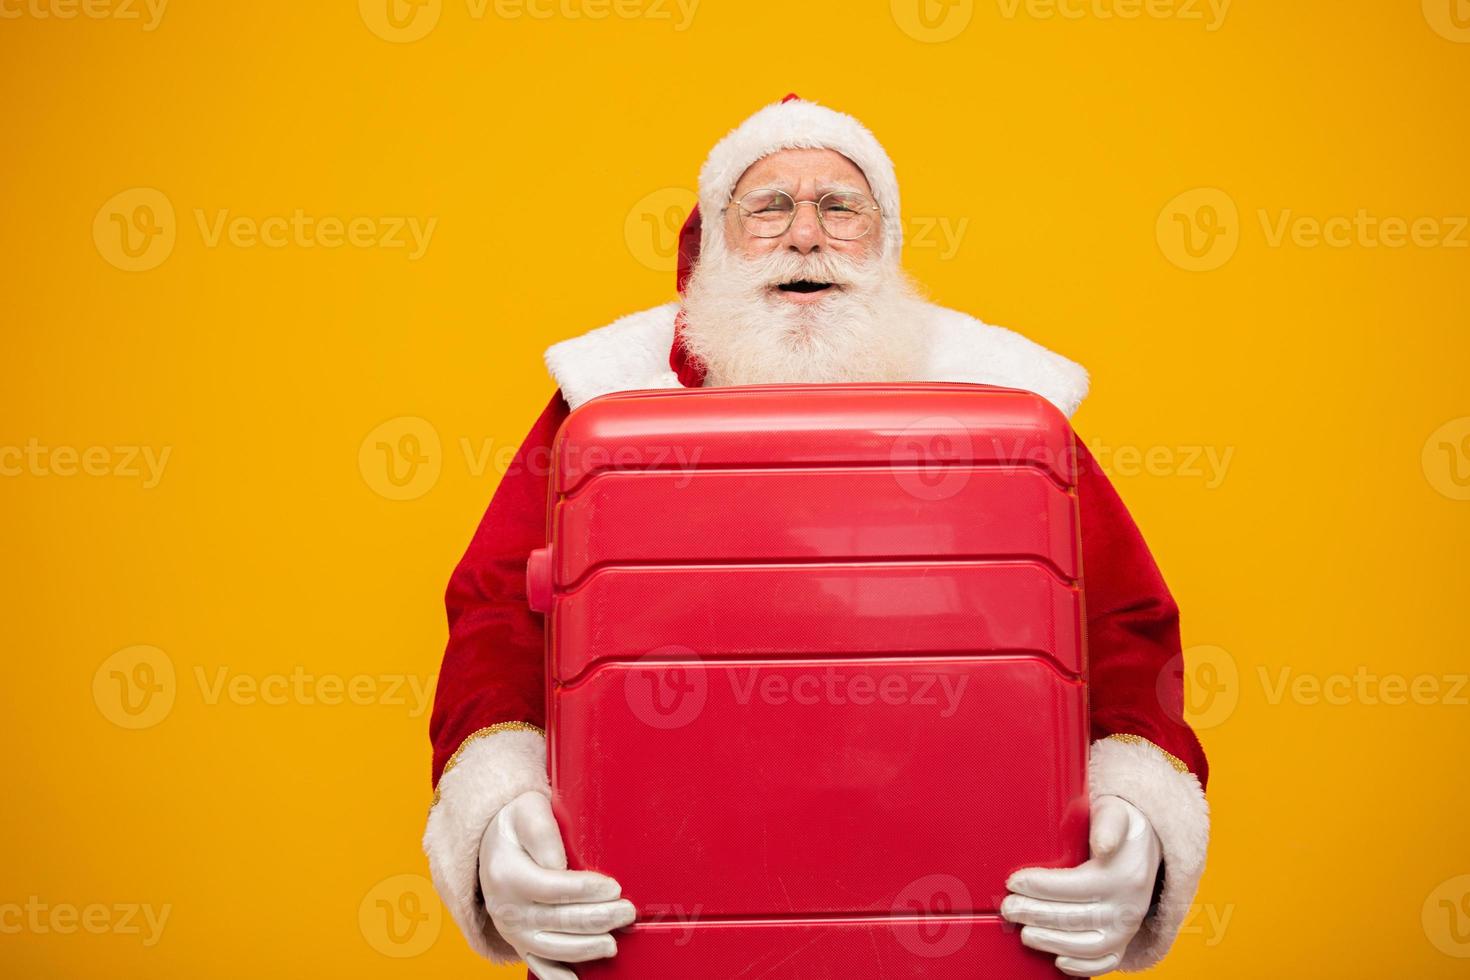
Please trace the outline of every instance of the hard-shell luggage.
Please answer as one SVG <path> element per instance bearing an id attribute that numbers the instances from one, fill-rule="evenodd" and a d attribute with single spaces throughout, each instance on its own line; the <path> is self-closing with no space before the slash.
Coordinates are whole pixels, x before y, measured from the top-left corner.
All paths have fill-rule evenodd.
<path id="1" fill-rule="evenodd" d="M 533 554 L 527 577 L 531 604 L 548 615 L 548 731 L 553 800 L 572 866 L 611 874 L 640 912 L 637 924 L 619 932 L 617 957 L 575 966 L 583 980 L 859 977 L 1057 977 L 1052 958 L 1026 948 L 997 912 L 1009 873 L 1024 866 L 1070 866 L 1087 859 L 1087 695 L 1081 556 L 1071 426 L 1038 395 L 973 384 L 791 385 L 629 392 L 596 398 L 571 413 L 557 438 L 551 463 L 548 547 Z"/>

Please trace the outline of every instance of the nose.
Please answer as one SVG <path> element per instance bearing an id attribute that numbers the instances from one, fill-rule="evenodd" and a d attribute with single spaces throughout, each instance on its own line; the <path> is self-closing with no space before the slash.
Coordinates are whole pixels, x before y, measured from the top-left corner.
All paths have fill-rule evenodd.
<path id="1" fill-rule="evenodd" d="M 788 247 L 799 254 L 805 255 L 820 250 L 824 233 L 819 221 L 816 204 L 809 202 L 802 202 L 796 206 L 793 222 L 787 233 Z"/>

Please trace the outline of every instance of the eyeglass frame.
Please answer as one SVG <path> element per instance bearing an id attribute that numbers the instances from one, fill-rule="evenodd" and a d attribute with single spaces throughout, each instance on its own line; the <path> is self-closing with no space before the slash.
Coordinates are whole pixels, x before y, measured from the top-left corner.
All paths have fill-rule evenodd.
<path id="1" fill-rule="evenodd" d="M 825 235 L 835 241 L 859 241 L 867 237 L 880 222 L 874 221 L 859 235 L 852 238 L 841 238 L 832 234 L 822 217 L 821 203 L 831 196 L 845 194 L 858 195 L 872 202 L 870 207 L 864 208 L 857 213 L 866 214 L 870 212 L 878 213 L 881 221 L 882 207 L 870 196 L 854 190 L 831 190 L 815 200 L 797 200 L 789 193 L 777 187 L 752 188 L 739 198 L 731 197 L 720 213 L 728 211 L 733 204 L 740 216 L 756 214 L 747 210 L 739 203 L 752 194 L 764 191 L 780 194 L 792 201 L 792 207 L 786 226 L 778 233 L 768 236 L 755 235 L 741 220 L 741 227 L 755 238 L 762 240 L 772 240 L 786 234 L 794 224 L 798 207 L 803 204 L 815 205 L 819 226 Z"/>

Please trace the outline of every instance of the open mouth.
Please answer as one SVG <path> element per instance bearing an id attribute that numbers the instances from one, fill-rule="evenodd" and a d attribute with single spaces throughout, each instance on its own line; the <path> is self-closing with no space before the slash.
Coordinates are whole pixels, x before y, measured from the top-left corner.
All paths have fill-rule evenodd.
<path id="1" fill-rule="evenodd" d="M 799 280 L 792 282 L 779 284 L 777 288 L 783 292 L 804 294 L 817 293 L 834 288 L 834 283 L 806 280 Z"/>

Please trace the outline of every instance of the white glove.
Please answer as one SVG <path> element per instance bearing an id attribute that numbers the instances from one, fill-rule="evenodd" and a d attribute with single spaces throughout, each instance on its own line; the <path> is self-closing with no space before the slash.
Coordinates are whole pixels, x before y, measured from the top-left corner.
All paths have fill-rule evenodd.
<path id="1" fill-rule="evenodd" d="M 488 914 L 496 930 L 526 962 L 533 975 L 543 980 L 576 980 L 576 974 L 564 964 L 614 956 L 617 944 L 609 931 L 634 922 L 635 906 L 620 897 L 620 886 L 614 879 L 596 872 L 567 870 L 567 860 L 558 825 L 545 794 L 530 790 L 513 799 L 494 815 L 482 839 L 479 857 L 479 876 Z"/>
<path id="2" fill-rule="evenodd" d="M 1072 869 L 1027 868 L 1016 872 L 1006 882 L 1011 893 L 1001 904 L 1001 914 L 1007 921 L 1023 925 L 1021 940 L 1028 947 L 1057 955 L 1056 967 L 1069 976 L 1095 976 L 1114 971 L 1149 910 L 1161 857 L 1161 846 L 1155 831 L 1141 810 L 1117 796 L 1099 796 L 1092 806 L 1090 839 L 1091 859 Z"/>

